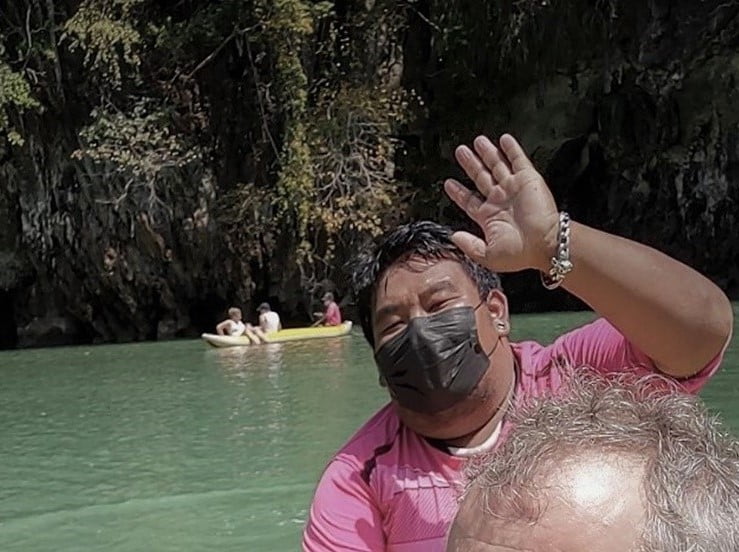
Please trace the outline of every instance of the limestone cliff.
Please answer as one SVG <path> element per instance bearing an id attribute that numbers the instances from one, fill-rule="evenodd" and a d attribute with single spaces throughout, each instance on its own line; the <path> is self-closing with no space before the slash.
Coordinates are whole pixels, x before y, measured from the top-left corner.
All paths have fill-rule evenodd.
<path id="1" fill-rule="evenodd" d="M 709 0 L 454 2 L 413 0 L 403 4 L 371 34 L 347 23 L 340 33 L 328 24 L 315 26 L 315 41 L 302 48 L 307 80 L 319 82 L 320 65 L 311 51 L 333 35 L 339 45 L 364 32 L 348 55 L 348 64 L 372 63 L 362 68 L 371 82 L 383 65 L 385 85 L 400 86 L 419 97 L 412 122 L 391 143 L 403 143 L 392 166 L 398 181 L 410 183 L 413 200 L 407 215 L 460 223 L 460 216 L 433 184 L 457 172 L 452 159 L 453 147 L 480 134 L 516 133 L 545 174 L 561 207 L 582 222 L 654 245 L 702 271 L 735 296 L 739 284 L 739 2 Z M 249 308 L 265 297 L 278 302 L 286 318 L 304 319 L 309 309 L 295 260 L 294 226 L 260 238 L 260 256 L 245 257 L 239 244 L 252 235 L 257 217 L 236 220 L 224 210 L 223 201 L 239 182 L 276 181 L 285 117 L 265 75 L 271 70 L 270 50 L 251 52 L 257 46 L 234 35 L 219 38 L 195 59 L 204 61 L 185 88 L 167 94 L 199 94 L 198 124 L 177 131 L 207 146 L 196 160 L 167 165 L 155 177 L 161 211 L 139 208 L 150 199 L 145 182 L 132 182 L 74 155 L 81 147 L 80 132 L 92 119 L 93 107 L 78 85 L 84 74 L 79 57 L 59 54 L 57 65 L 31 76 L 39 82 L 58 71 L 57 87 L 40 100 L 45 109 L 13 118 L 26 142 L 14 146 L 11 134 L 0 135 L 0 347 L 152 339 L 194 335 L 209 328 L 232 302 Z M 505 278 L 514 311 L 569 307 L 577 303 L 561 292 L 544 292 L 533 275 Z M 363 13 L 375 22 L 391 2 L 331 3 L 337 20 Z M 341 266 L 356 246 L 349 244 L 339 251 L 325 275 L 344 294 Z M 7 31 L 6 47 L 25 36 Z M 70 15 L 81 2 L 62 3 Z"/>

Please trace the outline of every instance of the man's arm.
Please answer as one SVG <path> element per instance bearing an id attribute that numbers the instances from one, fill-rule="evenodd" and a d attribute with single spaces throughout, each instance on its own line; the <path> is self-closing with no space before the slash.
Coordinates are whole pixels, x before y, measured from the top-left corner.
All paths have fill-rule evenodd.
<path id="1" fill-rule="evenodd" d="M 608 320 L 656 364 L 661 371 L 678 378 L 688 377 L 698 372 L 721 352 L 732 332 L 733 314 L 729 301 L 717 286 L 687 266 L 647 246 L 572 222 L 570 252 L 574 268 L 564 279 L 563 286 Z M 558 209 L 550 190 L 515 139 L 508 134 L 500 138 L 500 149 L 482 135 L 474 141 L 474 151 L 463 145 L 456 149 L 456 157 L 476 186 L 480 196 L 453 180 L 445 182 L 447 194 L 484 230 L 484 240 L 465 232 L 456 232 L 452 240 L 472 259 L 493 270 L 511 272 L 531 268 L 549 272 L 551 258 L 556 254 L 559 223 Z"/>
<path id="2" fill-rule="evenodd" d="M 230 326 L 231 322 L 230 320 L 226 320 L 221 322 L 216 326 L 216 331 L 218 335 L 225 335 L 225 334 Z"/>
<path id="3" fill-rule="evenodd" d="M 647 246 L 572 222 L 571 255 L 574 267 L 564 280 L 562 286 L 581 299 L 613 324 L 631 342 L 652 359 L 660 370 L 675 377 L 687 377 L 693 375 L 719 354 L 732 333 L 733 314 L 730 302 L 717 286 L 691 268 Z M 548 270 L 548 261 L 539 268 Z"/>
<path id="4" fill-rule="evenodd" d="M 344 461 L 335 459 L 326 469 L 318 485 L 311 507 L 308 521 L 304 531 L 302 546 L 303 552 L 385 552 L 386 546 L 381 514 L 368 485 L 361 478 L 360 469 Z"/>
<path id="5" fill-rule="evenodd" d="M 598 372 L 606 374 L 610 373 L 629 372 L 642 375 L 656 370 L 655 361 L 643 352 L 608 321 L 602 317 L 593 322 L 575 329 L 559 337 L 550 345 L 545 348 L 546 352 L 542 358 L 544 363 L 555 362 L 554 367 L 567 369 L 582 367 L 588 367 Z M 718 369 L 721 361 L 721 356 L 717 355 L 707 363 L 695 374 L 687 378 L 681 377 L 676 381 L 684 391 L 697 394 Z"/>

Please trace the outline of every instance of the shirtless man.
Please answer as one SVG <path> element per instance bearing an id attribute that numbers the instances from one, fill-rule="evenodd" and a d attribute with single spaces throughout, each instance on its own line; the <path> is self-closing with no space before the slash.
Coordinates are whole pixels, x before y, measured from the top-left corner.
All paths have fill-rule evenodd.
<path id="1" fill-rule="evenodd" d="M 218 335 L 227 335 L 235 337 L 243 335 L 246 329 L 246 327 L 242 321 L 242 313 L 240 309 L 235 307 L 228 308 L 228 318 L 220 323 L 216 326 L 216 331 Z"/>

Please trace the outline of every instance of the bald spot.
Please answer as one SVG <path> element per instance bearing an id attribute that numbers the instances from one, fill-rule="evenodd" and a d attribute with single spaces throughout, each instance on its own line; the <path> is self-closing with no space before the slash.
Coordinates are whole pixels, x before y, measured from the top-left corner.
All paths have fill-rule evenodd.
<path id="1" fill-rule="evenodd" d="M 539 521 L 503 519 L 511 516 L 509 512 L 497 512 L 491 495 L 489 507 L 497 516 L 486 509 L 484 492 L 476 487 L 465 499 L 451 529 L 447 552 L 592 552 L 627 552 L 637 549 L 645 515 L 642 482 L 644 471 L 643 464 L 634 456 L 612 452 L 588 452 L 575 457 L 571 457 L 536 482 L 540 490 L 535 497 L 542 501 Z"/>

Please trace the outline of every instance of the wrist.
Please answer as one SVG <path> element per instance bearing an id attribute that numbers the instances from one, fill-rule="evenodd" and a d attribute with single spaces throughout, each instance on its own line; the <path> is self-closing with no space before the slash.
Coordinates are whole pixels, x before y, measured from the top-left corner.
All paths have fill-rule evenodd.
<path id="1" fill-rule="evenodd" d="M 559 213 L 556 237 L 557 244 L 555 254 L 550 258 L 549 267 L 545 270 L 540 270 L 541 281 L 545 288 L 551 290 L 560 286 L 566 277 L 573 268 L 570 252 L 571 242 L 571 229 L 570 225 L 571 221 L 567 212 L 563 211 Z"/>
<path id="2" fill-rule="evenodd" d="M 560 226 L 559 219 L 559 212 L 553 216 L 553 221 L 544 235 L 539 248 L 532 267 L 541 272 L 548 273 L 551 267 L 551 261 L 557 254 L 559 243 L 559 230 Z"/>

